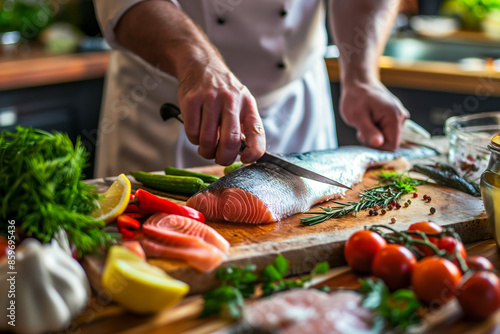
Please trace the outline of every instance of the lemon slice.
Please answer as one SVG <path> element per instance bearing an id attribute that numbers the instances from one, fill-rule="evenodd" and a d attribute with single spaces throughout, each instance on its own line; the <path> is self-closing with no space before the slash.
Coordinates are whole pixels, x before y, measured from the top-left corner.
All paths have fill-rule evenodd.
<path id="1" fill-rule="evenodd" d="M 92 212 L 92 216 L 97 220 L 102 220 L 107 224 L 115 220 L 117 216 L 124 212 L 129 202 L 131 191 L 131 184 L 128 178 L 124 174 L 120 174 L 103 195 L 102 199 L 98 201 L 98 208 Z"/>
<path id="2" fill-rule="evenodd" d="M 172 278 L 165 273 L 162 269 L 151 265 L 141 259 L 138 255 L 122 246 L 111 246 L 107 257 L 102 279 L 102 285 L 111 295 L 114 300 L 128 310 L 136 313 L 145 314 L 157 312 L 166 308 L 171 307 L 178 303 L 189 292 L 189 286 L 183 282 Z"/>

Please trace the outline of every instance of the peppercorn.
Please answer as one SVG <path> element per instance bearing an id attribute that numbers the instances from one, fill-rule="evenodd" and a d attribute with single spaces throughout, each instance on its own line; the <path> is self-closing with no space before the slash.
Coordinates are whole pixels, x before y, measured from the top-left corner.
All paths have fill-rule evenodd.
<path id="1" fill-rule="evenodd" d="M 436 208 L 432 207 L 430 209 L 430 214 L 432 214 L 436 213 Z"/>
<path id="2" fill-rule="evenodd" d="M 414 198 L 418 197 L 418 195 L 419 194 L 415 193 L 413 195 Z"/>
<path id="3" fill-rule="evenodd" d="M 412 203 L 410 199 L 408 199 L 407 202 L 409 205 Z"/>
<path id="4" fill-rule="evenodd" d="M 404 204 L 405 209 L 406 208 L 410 205 L 406 202 Z"/>
<path id="5" fill-rule="evenodd" d="M 391 218 L 391 224 L 397 223 L 396 222 L 396 218 L 392 217 L 394 218 Z"/>
<path id="6" fill-rule="evenodd" d="M 393 205 L 391 204 L 390 203 L 387 207 L 388 210 L 392 210 L 393 209 Z"/>
<path id="7" fill-rule="evenodd" d="M 384 209 L 383 210 L 382 208 L 381 213 L 383 216 L 386 212 L 386 210 Z"/>
<path id="8" fill-rule="evenodd" d="M 377 216 L 379 214 L 378 211 L 375 210 L 374 212 L 374 216 Z"/>
<path id="9" fill-rule="evenodd" d="M 370 216 L 374 215 L 375 211 L 372 209 L 369 210 L 369 214 Z"/>
<path id="10" fill-rule="evenodd" d="M 380 205 L 379 207 L 378 205 L 374 207 L 375 210 L 379 210 L 380 209 Z"/>
<path id="11" fill-rule="evenodd" d="M 402 206 L 398 203 L 396 203 L 396 209 L 400 209 L 401 207 Z"/>
<path id="12" fill-rule="evenodd" d="M 429 195 L 427 198 L 427 202 L 431 202 L 432 199 Z"/>

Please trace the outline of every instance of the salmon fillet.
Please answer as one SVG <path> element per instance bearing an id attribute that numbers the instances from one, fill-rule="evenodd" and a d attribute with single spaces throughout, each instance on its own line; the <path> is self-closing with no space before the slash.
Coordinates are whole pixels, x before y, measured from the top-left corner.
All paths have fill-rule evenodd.
<path id="1" fill-rule="evenodd" d="M 188 245 L 198 245 L 200 239 L 216 247 L 225 253 L 229 252 L 230 245 L 228 241 L 223 237 L 213 228 L 205 224 L 190 218 L 177 215 L 161 213 L 155 213 L 142 225 L 142 230 L 145 235 L 156 239 L 162 241 L 170 242 L 174 239 L 178 239 Z"/>
<path id="2" fill-rule="evenodd" d="M 169 243 L 161 242 L 149 237 L 143 237 L 141 240 L 141 244 L 145 252 L 148 257 L 173 259 L 183 261 L 201 272 L 210 272 L 219 266 L 226 258 L 225 254 L 216 247 L 202 241 L 200 243 L 199 247 L 178 243 Z M 206 245 L 202 245 L 203 242 Z"/>
<path id="3" fill-rule="evenodd" d="M 145 253 L 149 257 L 174 259 L 183 261 L 202 272 L 210 272 L 219 266 L 225 259 L 230 247 L 229 243 L 221 235 L 208 225 L 186 217 L 176 215 L 161 213 L 156 213 L 149 217 L 142 226 L 143 237 L 140 241 Z"/>
<path id="4" fill-rule="evenodd" d="M 228 222 L 258 224 L 275 222 L 294 214 L 307 211 L 316 204 L 338 198 L 345 193 L 345 189 L 297 176 L 273 164 L 264 162 L 243 166 L 214 182 L 187 200 L 187 205 L 203 213 L 207 221 L 221 221 Z M 401 148 L 394 152 L 379 151 L 374 149 L 353 146 L 355 147 L 343 147 L 333 150 L 319 151 L 297 154 L 283 154 L 278 156 L 288 161 L 337 181 L 345 185 L 350 186 L 360 182 L 367 169 L 393 160 L 400 157 L 410 160 L 432 156 L 438 153 L 434 150 L 426 147 L 414 146 L 407 148 Z"/>

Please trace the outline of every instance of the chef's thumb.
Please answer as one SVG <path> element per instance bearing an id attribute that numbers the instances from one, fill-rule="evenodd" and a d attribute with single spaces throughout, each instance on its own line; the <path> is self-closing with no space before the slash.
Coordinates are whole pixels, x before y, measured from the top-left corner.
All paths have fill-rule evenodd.
<path id="1" fill-rule="evenodd" d="M 371 147 L 378 148 L 384 144 L 384 137 L 380 129 L 377 128 L 374 124 L 369 121 L 362 120 L 358 120 L 357 124 L 355 126 L 358 130 L 357 134 L 358 140 L 367 145 Z"/>

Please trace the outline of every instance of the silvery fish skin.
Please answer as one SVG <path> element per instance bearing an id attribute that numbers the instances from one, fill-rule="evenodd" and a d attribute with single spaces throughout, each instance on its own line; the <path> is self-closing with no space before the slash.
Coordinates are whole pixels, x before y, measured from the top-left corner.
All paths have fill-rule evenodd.
<path id="1" fill-rule="evenodd" d="M 190 198 L 186 204 L 203 213 L 207 221 L 220 221 L 257 224 L 275 222 L 294 214 L 307 211 L 316 204 L 332 199 L 338 198 L 345 193 L 345 189 L 294 175 L 276 165 L 264 162 L 247 165 L 240 168 L 214 182 Z M 288 161 L 349 186 L 359 183 L 368 168 L 377 165 L 402 157 L 411 160 L 436 155 L 437 152 L 429 148 L 417 146 L 410 148 L 401 148 L 395 152 L 380 151 L 364 147 L 348 146 L 330 150 L 291 154 L 277 155 Z"/>

